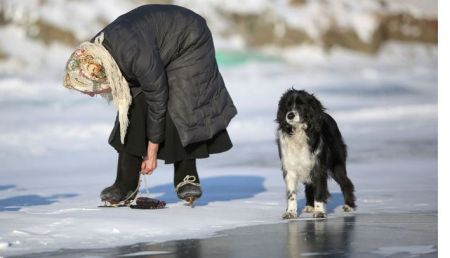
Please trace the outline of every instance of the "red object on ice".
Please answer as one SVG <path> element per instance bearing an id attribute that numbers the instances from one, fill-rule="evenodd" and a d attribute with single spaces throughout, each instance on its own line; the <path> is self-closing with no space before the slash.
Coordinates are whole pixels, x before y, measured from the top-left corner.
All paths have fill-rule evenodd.
<path id="1" fill-rule="evenodd" d="M 130 205 L 130 208 L 137 209 L 162 209 L 166 207 L 166 202 L 151 198 L 147 197 L 138 197 L 136 200 L 136 204 Z"/>

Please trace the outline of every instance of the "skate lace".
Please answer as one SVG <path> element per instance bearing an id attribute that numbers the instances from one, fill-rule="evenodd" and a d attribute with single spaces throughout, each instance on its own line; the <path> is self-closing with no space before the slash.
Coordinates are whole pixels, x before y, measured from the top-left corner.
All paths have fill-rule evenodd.
<path id="1" fill-rule="evenodd" d="M 134 201 L 134 200 L 137 195 L 135 195 L 140 189 L 142 181 L 144 182 L 145 187 L 145 191 L 147 195 L 150 195 L 148 188 L 146 177 L 145 175 L 141 173 L 141 177 L 139 179 L 138 184 L 136 188 L 133 192 L 129 192 L 126 197 L 125 199 L 120 201 L 119 204 L 125 204 L 130 201 Z M 107 205 L 105 201 L 105 206 Z M 142 179 L 143 177 L 143 181 Z"/>
<path id="2" fill-rule="evenodd" d="M 146 194 L 149 195 L 150 195 L 149 190 L 148 192 L 148 187 L 146 177 L 145 175 L 141 173 L 141 175 L 136 189 L 130 194 L 127 197 L 123 202 L 126 202 L 130 200 L 140 189 L 142 181 L 144 182 L 145 190 Z M 143 181 L 142 179 L 143 177 Z"/>
<path id="3" fill-rule="evenodd" d="M 178 184 L 175 190 L 176 190 L 177 193 L 179 189 L 180 188 L 185 185 L 189 184 L 197 186 L 201 186 L 200 185 L 199 183 L 195 183 L 196 177 L 191 175 L 187 175 L 183 180 L 183 181 Z"/>
<path id="4" fill-rule="evenodd" d="M 141 178 L 142 178 L 144 179 L 139 181 L 143 182 L 142 181 L 144 182 L 145 190 L 146 194 L 149 195 L 150 195 L 148 188 L 147 180 L 146 177 L 147 179 L 146 175 L 142 174 L 141 173 Z"/>
<path id="5" fill-rule="evenodd" d="M 136 188 L 133 192 L 129 193 L 125 199 L 126 200 L 121 201 L 125 203 L 131 200 L 132 201 L 135 199 L 132 197 L 136 197 L 135 194 L 139 191 L 140 187 L 141 180 L 140 179 Z M 133 200 L 130 199 L 133 198 Z"/>

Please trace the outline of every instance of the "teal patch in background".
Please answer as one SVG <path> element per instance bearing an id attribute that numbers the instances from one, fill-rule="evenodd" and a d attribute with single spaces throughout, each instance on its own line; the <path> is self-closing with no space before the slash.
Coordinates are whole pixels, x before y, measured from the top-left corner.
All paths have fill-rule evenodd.
<path id="1" fill-rule="evenodd" d="M 282 59 L 277 57 L 261 53 L 262 52 L 250 51 L 224 50 L 217 50 L 216 53 L 216 58 L 218 65 L 224 67 L 228 67 L 237 66 L 245 64 L 249 62 L 282 62 Z"/>

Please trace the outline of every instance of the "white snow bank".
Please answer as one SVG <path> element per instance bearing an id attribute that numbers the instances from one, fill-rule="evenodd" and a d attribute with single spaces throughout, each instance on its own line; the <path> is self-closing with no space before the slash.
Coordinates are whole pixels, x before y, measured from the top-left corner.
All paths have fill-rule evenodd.
<path id="1" fill-rule="evenodd" d="M 247 1 L 233 0 L 221 1 L 217 0 L 205 2 L 200 0 L 178 0 L 174 3 L 190 8 L 211 19 L 212 26 L 219 31 L 224 28 L 220 23 L 226 23 L 226 19 L 219 19 L 220 12 L 240 14 L 243 15 L 261 15 L 264 19 L 273 21 L 278 28 L 279 34 L 284 34 L 285 28 L 283 28 L 284 24 L 303 30 L 313 39 L 318 40 L 327 31 L 333 28 L 355 31 L 361 40 L 368 42 L 371 40 L 374 32 L 378 27 L 380 16 L 390 14 L 395 14 L 399 13 L 412 15 L 413 17 L 424 18 L 430 18 L 437 17 L 437 1 L 417 0 L 410 0 L 402 1 L 398 0 L 390 1 L 368 0 L 327 0 L 321 1 L 309 0 L 297 5 L 292 5 L 289 0 L 281 0 L 273 1 L 269 0 L 253 1 Z"/>
<path id="2" fill-rule="evenodd" d="M 303 5 L 291 6 L 288 0 L 260 0 L 244 1 L 230 0 L 224 1 L 178 0 L 173 3 L 193 9 L 205 17 L 213 33 L 217 49 L 244 49 L 245 41 L 234 29 L 230 29 L 231 23 L 228 16 L 223 14 L 228 12 L 246 15 L 260 15 L 274 23 L 278 34 L 282 36 L 286 31 L 285 25 L 304 30 L 311 38 L 318 41 L 317 47 L 321 48 L 320 38 L 325 32 L 332 28 L 355 31 L 362 41 L 370 41 L 374 31 L 378 27 L 379 16 L 388 13 L 404 13 L 419 17 L 437 17 L 437 1 L 420 0 L 394 1 L 363 0 L 359 1 L 347 0 L 306 1 Z M 39 29 L 33 23 L 39 20 L 47 23 L 67 33 L 73 34 L 78 41 L 88 40 L 106 25 L 122 14 L 140 5 L 134 1 L 121 1 L 117 0 L 109 1 L 71 1 L 51 0 L 47 1 L 31 0 L 27 1 L 9 0 L 3 0 L 0 4 L 0 12 L 8 22 L 0 27 L 0 51 L 8 58 L 0 61 L 0 69 L 2 74 L 12 74 L 17 73 L 28 74 L 39 73 L 46 77 L 51 70 L 53 76 L 61 73 L 72 47 L 54 43 L 47 45 L 40 40 L 35 38 Z M 291 51 L 280 53 L 285 57 L 290 57 Z M 306 49 L 307 53 L 312 49 Z M 321 52 L 319 56 L 325 55 Z"/>

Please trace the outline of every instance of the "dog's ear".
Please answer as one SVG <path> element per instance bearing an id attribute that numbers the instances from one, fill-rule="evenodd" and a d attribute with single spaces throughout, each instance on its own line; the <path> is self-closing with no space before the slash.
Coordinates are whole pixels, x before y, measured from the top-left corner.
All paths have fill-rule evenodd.
<path id="1" fill-rule="evenodd" d="M 274 120 L 280 124 L 284 122 L 285 122 L 285 115 L 287 111 L 287 101 L 288 95 L 291 90 L 287 90 L 281 97 L 278 103 L 278 107 L 276 120 Z"/>
<path id="2" fill-rule="evenodd" d="M 315 94 L 311 94 L 311 106 L 315 108 L 314 109 L 321 113 L 324 111 L 324 108 L 320 101 L 313 95 Z"/>
<path id="3" fill-rule="evenodd" d="M 309 129 L 312 131 L 320 131 L 322 126 L 322 114 L 324 110 L 324 109 L 322 105 L 318 99 L 312 94 L 311 94 L 309 99 L 308 100 L 308 105 Z"/>
<path id="4" fill-rule="evenodd" d="M 289 95 L 292 90 L 287 90 L 282 96 L 279 101 L 278 105 L 277 116 L 275 121 L 279 124 L 279 129 L 280 129 L 285 132 L 289 133 L 292 131 L 292 127 L 288 124 L 285 117 L 286 117 L 286 113 L 288 112 L 288 106 L 287 104 Z"/>
<path id="5" fill-rule="evenodd" d="M 283 98 L 281 98 L 278 104 L 277 116 L 276 117 L 275 121 L 280 124 L 284 121 L 284 115 L 286 111 L 285 105 L 283 105 Z"/>

